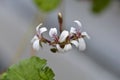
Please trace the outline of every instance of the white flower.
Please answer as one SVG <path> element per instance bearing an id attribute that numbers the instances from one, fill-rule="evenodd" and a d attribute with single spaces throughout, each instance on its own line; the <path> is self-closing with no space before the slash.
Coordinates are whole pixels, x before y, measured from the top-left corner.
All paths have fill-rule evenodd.
<path id="1" fill-rule="evenodd" d="M 47 29 L 47 28 L 44 27 L 40 28 L 42 24 L 39 24 L 36 28 L 37 35 L 36 35 L 32 38 L 31 43 L 34 45 L 32 46 L 33 48 L 34 49 L 38 51 L 40 47 L 39 42 L 42 38 L 42 33 L 48 30 Z"/>
<path id="2" fill-rule="evenodd" d="M 62 30 L 61 36 L 60 34 L 59 41 L 60 43 L 64 42 L 69 35 L 69 32 L 65 30 L 63 32 Z M 69 43 L 70 44 L 65 44 L 64 48 L 61 48 L 59 44 L 56 45 L 56 46 L 59 52 L 60 51 L 67 51 L 71 49 L 72 49 L 72 45 Z"/>
<path id="3" fill-rule="evenodd" d="M 81 31 L 80 30 L 80 29 L 82 26 L 81 22 L 77 20 L 74 20 L 75 23 L 77 23 L 78 27 L 77 29 L 73 27 L 71 27 L 70 32 L 71 34 L 75 34 Z"/>
<path id="4" fill-rule="evenodd" d="M 71 49 L 72 49 L 72 45 L 70 44 L 65 44 L 64 48 L 61 48 L 59 43 L 60 43 L 64 42 L 69 35 L 69 32 L 65 30 L 63 31 L 62 32 L 59 37 L 58 39 L 57 30 L 56 28 L 51 28 L 49 32 L 50 37 L 51 37 L 56 41 L 58 42 L 55 44 L 58 51 L 62 52 L 67 51 Z"/>
<path id="5" fill-rule="evenodd" d="M 79 39 L 75 40 L 74 40 L 69 41 L 74 45 L 79 48 L 79 50 L 83 51 L 84 50 L 86 49 L 86 44 L 84 38 L 81 36 L 84 36 L 88 38 L 89 39 L 90 39 L 89 35 L 85 32 L 80 32 L 80 29 L 78 28 L 79 29 L 77 29 L 73 27 L 71 27 L 70 32 L 70 34 L 76 34 L 76 37 Z M 81 27 L 82 26 L 80 22 L 77 20 L 73 21 L 79 25 L 77 26 Z"/>
<path id="6" fill-rule="evenodd" d="M 82 25 L 80 21 L 76 20 L 73 22 L 77 23 L 78 27 L 79 25 L 78 29 L 77 29 L 73 27 L 71 27 L 70 33 L 74 33 L 79 34 L 79 32 L 82 36 L 86 36 L 89 40 L 90 38 L 90 36 L 86 33 L 88 32 L 80 32 L 80 27 L 82 27 Z"/>

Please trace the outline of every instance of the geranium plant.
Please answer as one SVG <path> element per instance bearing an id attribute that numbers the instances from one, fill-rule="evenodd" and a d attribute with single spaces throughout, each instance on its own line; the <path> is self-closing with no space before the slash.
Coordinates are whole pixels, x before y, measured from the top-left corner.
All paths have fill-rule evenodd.
<path id="1" fill-rule="evenodd" d="M 59 30 L 58 30 L 54 27 L 49 30 L 49 36 L 50 36 L 52 40 L 50 40 L 46 39 L 43 35 L 43 33 L 47 31 L 47 29 L 46 27 L 42 27 L 42 23 L 39 24 L 36 28 L 36 33 L 32 40 L 31 41 L 33 48 L 33 49 L 38 50 L 41 48 L 39 47 L 43 47 L 42 43 L 47 43 L 51 46 L 53 47 L 50 49 L 53 53 L 58 52 L 64 52 L 70 50 L 74 46 L 78 48 L 82 51 L 86 49 L 86 44 L 84 38 L 87 37 L 88 39 L 90 38 L 86 32 L 82 32 L 81 29 L 82 24 L 81 23 L 80 21 L 76 20 L 73 22 L 77 24 L 78 28 L 71 27 L 70 31 L 65 30 L 64 31 L 62 27 L 63 22 L 62 15 L 61 13 L 58 13 L 58 20 L 59 26 Z M 46 65 L 47 60 L 39 58 L 39 57 L 34 56 L 32 57 L 31 57 L 27 59 L 23 60 L 16 64 L 14 64 L 8 68 L 9 69 L 0 76 L 0 80 L 54 80 L 54 77 L 55 75 L 51 68 L 47 66 Z"/>

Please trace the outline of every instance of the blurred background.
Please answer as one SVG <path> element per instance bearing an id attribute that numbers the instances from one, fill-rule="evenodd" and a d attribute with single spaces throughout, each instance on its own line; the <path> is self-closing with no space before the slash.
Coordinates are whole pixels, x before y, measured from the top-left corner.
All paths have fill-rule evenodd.
<path id="1" fill-rule="evenodd" d="M 4 72 L 9 66 L 13 64 L 22 59 L 35 55 L 48 60 L 48 65 L 52 68 L 56 75 L 55 78 L 57 80 L 111 80 L 120 80 L 120 45 L 120 0 L 0 0 L 0 73 Z M 82 29 L 85 31 L 90 35 L 91 39 L 84 39 L 86 40 L 87 48 L 85 51 L 81 52 L 75 48 L 63 54 L 54 54 L 49 51 L 49 46 L 44 44 L 44 48 L 40 49 L 40 51 L 38 52 L 33 51 L 31 45 L 32 45 L 30 42 L 35 33 L 35 29 L 38 24 L 42 22 L 44 26 L 48 28 L 54 27 L 58 28 L 58 24 L 57 17 L 58 12 L 61 12 L 63 14 L 64 24 L 64 29 L 70 30 L 70 27 L 74 26 L 73 25 L 73 21 L 76 20 L 80 20 L 82 24 Z M 48 37 L 48 34 L 44 36 Z"/>

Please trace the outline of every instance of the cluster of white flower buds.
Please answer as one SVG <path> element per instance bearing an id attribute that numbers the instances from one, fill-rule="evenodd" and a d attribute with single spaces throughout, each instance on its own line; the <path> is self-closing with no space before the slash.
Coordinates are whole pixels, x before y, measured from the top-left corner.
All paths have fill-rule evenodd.
<path id="1" fill-rule="evenodd" d="M 82 51 L 86 49 L 86 44 L 84 38 L 85 37 L 89 38 L 88 39 L 90 38 L 88 34 L 85 32 L 81 32 L 80 27 L 81 29 L 81 25 L 82 26 L 80 21 L 76 20 L 73 22 L 77 24 L 78 28 L 71 27 L 70 31 L 64 30 L 62 28 L 63 19 L 62 18 L 62 14 L 60 13 L 58 13 L 58 18 L 59 28 L 60 34 L 59 36 L 56 28 L 51 28 L 49 31 L 49 35 L 52 39 L 52 41 L 49 40 L 45 38 L 42 34 L 47 31 L 47 28 L 46 27 L 42 27 L 41 28 L 42 24 L 41 22 L 36 28 L 36 34 L 31 41 L 33 45 L 33 49 L 37 50 L 41 49 L 39 48 L 42 47 L 42 43 L 47 43 L 54 48 L 49 49 L 51 50 L 51 51 L 55 53 L 56 52 L 62 52 L 67 51 L 72 49 L 72 46 L 74 46 L 78 48 Z"/>

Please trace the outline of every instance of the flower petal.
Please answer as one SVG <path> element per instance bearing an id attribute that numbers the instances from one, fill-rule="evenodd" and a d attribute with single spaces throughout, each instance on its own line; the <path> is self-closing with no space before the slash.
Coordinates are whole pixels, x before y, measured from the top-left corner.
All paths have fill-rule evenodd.
<path id="1" fill-rule="evenodd" d="M 38 37 L 36 35 L 32 38 L 31 43 L 34 43 L 35 40 L 38 40 Z"/>
<path id="2" fill-rule="evenodd" d="M 49 32 L 50 37 L 52 37 L 53 39 L 54 35 L 57 35 L 57 29 L 55 28 L 51 28 Z"/>
<path id="3" fill-rule="evenodd" d="M 40 27 L 41 27 L 42 23 L 40 23 L 36 28 L 36 32 L 38 32 Z"/>
<path id="4" fill-rule="evenodd" d="M 81 27 L 82 25 L 80 21 L 76 20 L 74 20 L 75 24 L 76 22 L 78 26 Z"/>
<path id="5" fill-rule="evenodd" d="M 39 40 L 35 40 L 33 44 L 33 49 L 38 51 L 40 49 Z"/>
<path id="6" fill-rule="evenodd" d="M 71 44 L 66 44 L 64 48 L 65 51 L 67 51 L 71 49 L 72 49 L 72 48 Z"/>
<path id="7" fill-rule="evenodd" d="M 59 42 L 64 42 L 67 37 L 68 37 L 69 33 L 69 32 L 65 30 L 63 31 L 62 32 L 59 38 Z"/>
<path id="8" fill-rule="evenodd" d="M 78 39 L 79 43 L 79 49 L 80 51 L 84 51 L 86 48 L 86 44 L 83 38 L 80 38 Z"/>
<path id="9" fill-rule="evenodd" d="M 79 46 L 79 44 L 77 40 L 71 40 L 70 42 L 77 47 Z"/>
<path id="10" fill-rule="evenodd" d="M 76 28 L 72 27 L 71 26 L 70 33 L 77 33 L 76 30 Z"/>
<path id="11" fill-rule="evenodd" d="M 46 31 L 47 31 L 47 28 L 45 27 L 43 27 L 39 29 L 39 34 L 41 34 Z"/>
<path id="12" fill-rule="evenodd" d="M 56 44 L 56 49 L 57 47 L 58 51 L 64 52 L 64 49 L 61 48 L 59 44 Z"/>
<path id="13" fill-rule="evenodd" d="M 81 35 L 86 36 L 89 40 L 90 38 L 90 36 L 86 33 L 88 32 L 82 32 Z"/>

